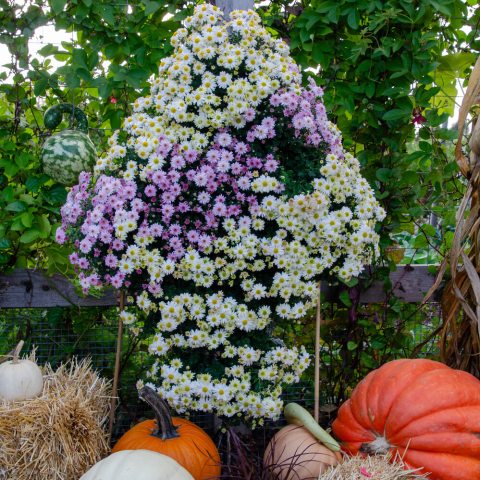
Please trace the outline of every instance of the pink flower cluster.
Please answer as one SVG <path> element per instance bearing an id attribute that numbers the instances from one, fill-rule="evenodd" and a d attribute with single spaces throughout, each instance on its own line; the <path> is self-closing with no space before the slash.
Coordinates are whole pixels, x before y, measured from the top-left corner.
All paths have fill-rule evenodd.
<path id="1" fill-rule="evenodd" d="M 255 172 L 274 172 L 279 165 L 270 154 L 264 159 L 249 155 L 250 147 L 225 131 L 220 131 L 214 138 L 214 143 L 204 156 L 200 157 L 197 151 L 180 152 L 176 145 L 169 145 L 165 138 L 161 138 L 162 156 L 170 155 L 170 169 L 150 171 L 146 174 L 146 185 L 143 191 L 150 206 L 149 217 L 164 226 L 162 237 L 164 241 L 163 248 L 172 260 L 180 259 L 190 245 L 203 252 L 215 238 L 221 223 L 226 218 L 237 217 L 242 214 L 254 214 L 258 208 L 258 196 L 249 193 L 251 181 L 254 177 Z"/>
<path id="2" fill-rule="evenodd" d="M 317 147 L 322 143 L 327 144 L 329 148 L 328 152 L 342 158 L 344 153 L 341 142 L 341 137 L 338 131 L 332 131 L 333 124 L 329 122 L 324 104 L 320 100 L 323 96 L 323 89 L 315 84 L 314 80 L 311 77 L 309 88 L 303 88 L 299 94 L 292 90 L 273 94 L 270 98 L 270 104 L 274 107 L 282 108 L 284 116 L 291 119 L 291 123 L 296 137 L 303 137 L 307 145 L 311 145 Z"/>
<path id="3" fill-rule="evenodd" d="M 117 266 L 119 258 L 126 247 L 126 243 L 120 239 L 115 237 L 114 228 L 115 221 L 122 219 L 137 222 L 142 214 L 148 210 L 147 206 L 140 198 L 136 198 L 137 192 L 137 185 L 132 181 L 101 175 L 96 181 L 92 190 L 91 175 L 84 171 L 79 177 L 79 184 L 72 188 L 61 211 L 63 222 L 62 227 L 57 229 L 56 238 L 59 243 L 64 243 L 68 238 L 66 232 L 70 233 L 76 249 L 70 256 L 70 260 L 73 265 L 84 271 L 79 274 L 80 282 L 85 291 L 91 286 L 100 286 L 104 283 L 110 284 L 117 288 L 123 285 L 125 275 L 118 271 L 114 271 Z M 143 231 L 139 230 L 139 235 L 151 234 L 152 229 L 147 229 L 144 221 Z M 104 278 L 100 277 L 99 272 L 107 268 Z M 79 230 L 68 228 L 74 225 L 79 226 Z M 92 266 L 94 271 L 88 275 L 84 272 L 92 271 Z"/>
<path id="4" fill-rule="evenodd" d="M 225 129 L 217 131 L 207 151 L 202 154 L 194 150 L 181 151 L 178 145 L 172 144 L 165 135 L 160 136 L 156 153 L 167 161 L 163 169 L 147 169 L 141 174 L 135 174 L 131 180 L 103 174 L 93 180 L 89 173 L 82 173 L 78 185 L 72 188 L 62 209 L 62 227 L 57 230 L 57 242 L 73 241 L 77 251 L 70 258 L 72 264 L 81 270 L 80 280 L 85 292 L 90 286 L 113 285 L 116 289 L 133 283 L 146 285 L 148 276 L 141 268 L 119 269 L 122 255 L 130 245 L 149 245 L 163 252 L 164 257 L 175 262 L 182 258 L 189 247 L 204 253 L 216 238 L 225 233 L 221 227 L 223 220 L 246 215 L 250 217 L 255 215 L 264 196 L 262 192 L 252 190 L 252 182 L 261 175 L 277 177 L 278 186 L 274 194 L 281 195 L 284 189 L 280 172 L 280 162 L 269 152 L 274 150 L 266 143 L 280 136 L 290 135 L 303 138 L 306 144 L 315 147 L 321 144 L 327 145 L 328 153 L 344 156 L 340 138 L 328 121 L 323 103 L 319 99 L 324 92 L 312 82 L 308 90 L 278 92 L 270 97 L 269 115 L 257 115 L 255 123 L 246 130 L 245 141 L 240 140 Z M 122 170 L 127 170 L 128 156 L 123 159 Z M 289 126 L 285 132 L 285 120 Z M 160 286 L 155 284 L 154 289 L 159 290 Z"/>

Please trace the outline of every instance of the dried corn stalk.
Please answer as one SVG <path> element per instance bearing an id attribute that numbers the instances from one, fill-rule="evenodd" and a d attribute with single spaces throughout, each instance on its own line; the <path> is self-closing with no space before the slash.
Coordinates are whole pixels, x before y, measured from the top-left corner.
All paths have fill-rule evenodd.
<path id="1" fill-rule="evenodd" d="M 466 192 L 459 207 L 456 218 L 456 227 L 452 247 L 449 255 L 441 265 L 436 281 L 425 297 L 424 302 L 428 300 L 440 284 L 448 265 L 452 277 L 444 289 L 442 298 L 443 328 L 441 335 L 441 352 L 442 360 L 451 367 L 461 369 L 480 377 L 480 205 L 480 119 L 476 119 L 469 142 L 470 154 L 468 159 L 462 152 L 463 133 L 467 116 L 472 106 L 480 103 L 480 57 L 475 64 L 459 114 L 458 137 L 455 153 L 455 157 L 461 173 L 468 181 Z"/>

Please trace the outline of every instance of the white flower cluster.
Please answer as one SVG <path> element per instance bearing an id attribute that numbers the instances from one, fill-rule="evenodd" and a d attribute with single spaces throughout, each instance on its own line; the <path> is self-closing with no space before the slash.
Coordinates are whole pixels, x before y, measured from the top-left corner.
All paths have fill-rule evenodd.
<path id="1" fill-rule="evenodd" d="M 281 40 L 274 39 L 261 24 L 259 16 L 253 11 L 232 11 L 230 21 L 224 22 L 222 11 L 215 6 L 205 4 L 196 8 L 195 15 L 185 20 L 185 28 L 178 29 L 172 37 L 171 42 L 175 49 L 173 54 L 160 62 L 159 75 L 153 82 L 150 95 L 136 100 L 134 104 L 134 114 L 125 120 L 124 128 L 130 136 L 128 145 L 133 147 L 140 158 L 149 160 L 149 166 L 153 168 L 161 166 L 163 162 L 157 151 L 159 134 L 164 132 L 172 143 L 178 143 L 182 150 L 193 150 L 202 151 L 208 144 L 213 131 L 226 127 L 240 128 L 255 118 L 257 106 L 280 88 L 298 87 L 301 79 L 298 67 L 289 56 L 288 46 Z M 98 167 L 112 167 L 112 160 L 126 154 L 124 146 L 114 145 L 107 158 L 99 159 Z"/>
<path id="2" fill-rule="evenodd" d="M 163 380 L 159 390 L 178 411 L 192 410 L 215 411 L 226 417 L 239 413 L 249 418 L 277 418 L 281 410 L 281 385 L 297 382 L 308 364 L 308 356 L 304 350 L 281 348 L 266 350 L 232 346 L 231 339 L 239 331 L 250 332 L 263 330 L 271 323 L 272 313 L 269 303 L 274 299 L 276 316 L 286 319 L 301 319 L 315 304 L 318 287 L 315 280 L 322 272 L 332 268 L 345 280 L 357 275 L 378 247 L 378 236 L 374 230 L 375 223 L 384 217 L 367 182 L 359 176 L 359 162 L 349 154 L 341 161 L 330 153 L 322 169 L 322 178 L 315 180 L 313 192 L 288 199 L 271 195 L 264 198 L 257 216 L 225 220 L 223 224 L 224 235 L 217 238 L 211 247 L 202 253 L 192 249 L 177 263 L 162 259 L 161 253 L 142 248 L 129 247 L 126 254 L 132 268 L 147 267 L 155 279 L 169 273 L 198 287 L 218 287 L 218 293 L 204 296 L 185 294 L 176 296 L 168 302 L 154 303 L 145 292 L 137 297 L 137 306 L 148 313 L 159 313 L 158 331 L 149 347 L 151 353 L 166 358 L 172 348 L 217 350 L 222 358 L 235 359 L 236 367 L 226 368 L 221 379 L 181 369 L 181 360 L 176 357 L 168 367 L 157 361 L 151 374 L 156 375 L 159 369 Z M 245 302 L 241 304 L 231 298 L 224 298 L 221 286 L 240 284 Z M 254 380 L 268 382 L 260 394 L 249 392 Z M 264 236 L 266 221 L 278 224 L 274 237 Z M 193 320 L 195 327 L 179 334 L 187 320 Z M 261 282 L 257 274 L 266 271 L 275 272 Z M 254 375 L 247 368 L 253 365 L 261 369 Z M 129 322 L 134 320 L 131 313 L 126 313 Z M 346 204 L 356 205 L 351 210 Z M 341 257 L 344 262 L 335 265 Z M 264 306 L 254 309 L 253 304 Z M 344 206 L 335 209 L 336 203 Z"/>
<path id="3" fill-rule="evenodd" d="M 283 42 L 273 39 L 260 24 L 259 17 L 252 11 L 233 12 L 230 21 L 223 23 L 221 11 L 210 5 L 200 5 L 172 39 L 174 53 L 160 64 L 160 75 L 153 83 L 150 96 L 138 99 L 124 125 L 129 140 L 122 144 L 117 133 L 110 138 L 108 155 L 98 160 L 93 189 L 87 176 L 75 187 L 62 211 L 65 223 L 57 236 L 64 242 L 67 234 L 78 243 L 72 262 L 82 270 L 83 288 L 104 283 L 136 291 L 130 306 L 120 316 L 135 334 L 143 327 L 137 309 L 156 323 L 155 333 L 149 341 L 149 352 L 157 358 L 150 372 L 151 379 L 159 380 L 158 390 L 177 411 L 197 410 L 229 417 L 237 415 L 260 422 L 265 418 L 277 419 L 281 411 L 282 384 L 296 383 L 310 362 L 304 348 L 279 346 L 269 337 L 274 319 L 300 320 L 315 304 L 320 274 L 332 271 L 345 281 L 357 275 L 379 250 L 375 224 L 385 216 L 366 180 L 361 177 L 358 160 L 343 151 L 340 132 L 327 118 L 320 88 L 312 82 L 309 88 L 301 88 L 300 75 Z M 282 168 L 293 170 L 298 166 L 275 146 L 290 136 L 299 143 L 299 160 L 308 160 L 319 176 L 305 186 L 306 193 L 289 196 Z M 215 365 L 191 364 L 185 352 L 199 359 L 204 355 Z"/>
<path id="4" fill-rule="evenodd" d="M 283 404 L 279 397 L 282 391 L 281 385 L 297 383 L 309 363 L 309 356 L 303 347 L 290 349 L 280 346 L 268 351 L 253 348 L 248 344 L 233 346 L 229 340 L 235 330 L 248 331 L 263 329 L 271 322 L 271 310 L 265 306 L 253 311 L 244 304 L 239 304 L 232 298 L 224 298 L 223 292 L 204 296 L 185 294 L 179 295 L 167 302 L 159 302 L 158 307 L 160 319 L 157 325 L 158 331 L 149 347 L 150 353 L 159 357 L 149 374 L 155 378 L 159 372 L 163 380 L 159 390 L 164 398 L 178 411 L 197 410 L 204 412 L 216 412 L 223 416 L 230 417 L 237 414 L 260 421 L 264 418 L 278 418 Z M 217 352 L 220 358 L 231 362 L 232 366 L 226 367 L 221 378 L 203 373 L 197 374 L 183 367 L 182 359 L 175 357 L 166 365 L 164 358 L 172 348 L 191 349 L 205 349 Z M 185 323 L 195 319 L 195 328 L 189 328 L 178 334 Z M 260 383 L 264 384 L 259 392 L 252 391 L 253 383 Z"/>

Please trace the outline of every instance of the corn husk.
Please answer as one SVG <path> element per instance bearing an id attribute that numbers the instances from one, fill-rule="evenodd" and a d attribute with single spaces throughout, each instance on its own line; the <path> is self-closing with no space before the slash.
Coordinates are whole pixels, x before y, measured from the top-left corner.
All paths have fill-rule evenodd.
<path id="1" fill-rule="evenodd" d="M 377 455 L 373 456 L 352 456 L 354 457 L 345 456 L 343 463 L 331 468 L 320 476 L 318 480 L 400 480 L 423 479 L 428 479 L 428 477 L 420 475 L 419 470 L 412 470 L 406 469 L 403 461 L 398 455 L 392 463 L 389 455 Z"/>
<path id="2" fill-rule="evenodd" d="M 78 361 L 73 360 L 53 371 L 49 365 L 44 367 L 44 388 L 41 396 L 30 400 L 15 402 L 0 402 L 0 480 L 76 480 L 94 464 L 109 452 L 108 437 L 103 427 L 108 419 L 110 400 L 110 382 L 101 378 L 93 371 L 89 360 Z"/>
<path id="3" fill-rule="evenodd" d="M 470 155 L 468 159 L 463 153 L 463 135 L 467 117 L 472 108 L 480 104 L 480 57 L 475 64 L 459 113 L 458 134 L 455 156 L 458 166 L 467 183 L 467 188 L 456 215 L 456 226 L 451 250 L 440 266 L 435 282 L 423 300 L 425 303 L 441 285 L 446 271 L 450 272 L 451 278 L 446 285 L 442 297 L 442 305 L 443 327 L 440 339 L 441 360 L 451 367 L 467 371 L 480 378 L 480 204 L 480 118 L 478 114 L 469 141 Z"/>

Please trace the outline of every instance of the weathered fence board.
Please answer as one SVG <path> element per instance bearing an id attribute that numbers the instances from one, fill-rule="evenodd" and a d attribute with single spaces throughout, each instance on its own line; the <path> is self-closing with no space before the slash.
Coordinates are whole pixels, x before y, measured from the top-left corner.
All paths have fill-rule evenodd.
<path id="1" fill-rule="evenodd" d="M 101 298 L 91 297 L 82 297 L 77 294 L 74 287 L 67 278 L 60 275 L 48 277 L 41 271 L 19 269 L 8 275 L 0 275 L 0 308 L 19 308 L 23 307 L 44 308 L 59 306 L 114 306 L 118 304 L 118 292 L 111 290 L 106 292 Z M 383 303 L 392 295 L 411 303 L 420 302 L 433 283 L 435 277 L 428 272 L 428 266 L 400 266 L 390 274 L 393 290 L 385 291 L 383 282 L 375 282 L 369 289 L 362 293 L 360 299 L 361 303 Z M 322 289 L 330 300 L 335 300 L 336 291 L 323 282 Z"/>
<path id="2" fill-rule="evenodd" d="M 55 275 L 51 277 L 46 276 L 42 271 L 19 269 L 8 275 L 0 275 L 0 308 L 44 308 L 58 306 L 110 306 L 117 305 L 117 292 L 113 290 L 107 292 L 100 298 L 90 296 L 86 297 L 82 297 L 77 294 L 74 287 L 67 278 L 60 275 Z"/>
<path id="3" fill-rule="evenodd" d="M 398 266 L 396 270 L 390 273 L 390 278 L 393 288 L 389 291 L 385 291 L 384 284 L 380 281 L 374 282 L 370 288 L 361 294 L 360 299 L 361 303 L 384 303 L 389 297 L 394 296 L 409 303 L 421 302 L 427 292 L 433 284 L 436 275 L 429 273 L 429 267 L 425 265 L 407 266 Z"/>

